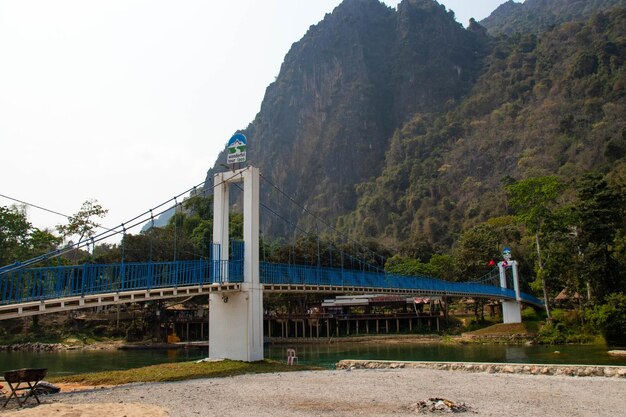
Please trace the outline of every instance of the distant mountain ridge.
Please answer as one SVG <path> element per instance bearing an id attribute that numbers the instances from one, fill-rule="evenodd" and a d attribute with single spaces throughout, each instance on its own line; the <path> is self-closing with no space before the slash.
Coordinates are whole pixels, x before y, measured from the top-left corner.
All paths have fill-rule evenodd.
<path id="1" fill-rule="evenodd" d="M 588 20 L 597 10 L 605 10 L 615 6 L 626 6 L 626 0 L 526 0 L 522 3 L 509 0 L 491 13 L 492 14 L 480 22 L 492 34 L 502 33 L 508 35 L 519 33 L 536 33 L 567 22 Z"/>

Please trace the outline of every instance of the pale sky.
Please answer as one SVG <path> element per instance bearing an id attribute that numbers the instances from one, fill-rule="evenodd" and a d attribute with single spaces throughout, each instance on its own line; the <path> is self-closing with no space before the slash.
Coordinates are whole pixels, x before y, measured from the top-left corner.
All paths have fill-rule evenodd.
<path id="1" fill-rule="evenodd" d="M 114 0 L 100 1 L 74 0 L 0 0 L 0 194 L 29 202 L 66 214 L 76 213 L 85 199 L 96 198 L 110 213 L 101 223 L 114 227 L 203 181 L 221 149 L 235 131 L 246 127 L 258 112 L 266 88 L 278 74 L 282 62 L 291 45 L 339 4 L 341 0 L 248 0 L 212 1 Z M 481 19 L 506 0 L 448 0 L 441 2 L 456 13 L 457 20 L 466 26 L 470 17 Z M 65 218 L 29 207 L 29 219 L 35 227 L 50 228 L 65 222 Z M 12 205 L 12 201 L 0 196 L 0 205 Z M 387 5 L 395 7 L 400 0 L 384 0 Z"/>

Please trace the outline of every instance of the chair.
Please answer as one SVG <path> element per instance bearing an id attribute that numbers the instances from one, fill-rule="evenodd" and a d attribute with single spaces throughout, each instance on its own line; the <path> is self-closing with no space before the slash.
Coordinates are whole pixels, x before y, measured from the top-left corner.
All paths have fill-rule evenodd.
<path id="1" fill-rule="evenodd" d="M 41 403 L 34 388 L 36 384 L 45 378 L 48 369 L 43 368 L 41 369 L 23 369 L 7 371 L 4 374 L 4 378 L 10 389 L 10 394 L 4 403 L 3 408 L 7 405 L 9 401 L 13 398 L 18 402 L 19 407 L 22 407 L 31 396 L 35 398 L 38 404 L 42 404 Z M 19 392 L 21 395 L 17 396 Z"/>
<path id="2" fill-rule="evenodd" d="M 296 350 L 294 349 L 287 349 L 287 364 L 290 365 L 294 365 L 294 361 L 296 363 L 298 363 L 298 358 L 296 355 Z"/>

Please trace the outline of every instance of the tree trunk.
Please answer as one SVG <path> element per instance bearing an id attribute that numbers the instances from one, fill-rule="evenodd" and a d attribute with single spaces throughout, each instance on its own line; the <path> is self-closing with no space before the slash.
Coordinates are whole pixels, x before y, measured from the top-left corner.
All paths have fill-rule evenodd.
<path id="1" fill-rule="evenodd" d="M 550 313 L 546 281 L 544 274 L 542 261 L 541 254 L 539 235 L 539 233 L 537 230 L 535 234 L 538 264 L 540 272 L 542 282 L 542 286 L 544 299 L 546 313 L 549 320 L 551 316 Z"/>

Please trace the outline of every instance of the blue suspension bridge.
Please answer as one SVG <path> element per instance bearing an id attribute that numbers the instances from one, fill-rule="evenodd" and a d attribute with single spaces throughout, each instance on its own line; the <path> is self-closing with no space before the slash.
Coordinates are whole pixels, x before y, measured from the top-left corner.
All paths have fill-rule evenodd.
<path id="1" fill-rule="evenodd" d="M 127 303 L 239 290 L 243 281 L 243 257 L 224 261 L 209 259 L 163 262 L 95 264 L 27 268 L 8 271 L 1 274 L 0 291 L 2 297 L 0 307 L 0 319 L 122 303 Z M 260 280 L 264 292 L 307 292 L 337 294 L 374 294 L 438 295 L 516 300 L 515 290 L 494 285 L 490 283 L 497 279 L 497 274 L 490 273 L 483 279 L 473 282 L 450 282 L 426 276 L 408 276 L 386 273 L 364 264 L 362 269 L 350 269 L 303 265 L 260 262 Z M 525 303 L 540 307 L 543 303 L 534 296 L 522 293 L 522 299 Z M 241 242 L 233 242 L 233 246 L 241 245 Z"/>
<path id="2" fill-rule="evenodd" d="M 101 264 L 86 263 L 81 265 L 38 266 L 64 254 L 120 234 L 126 236 L 127 230 L 150 221 L 154 224 L 154 217 L 170 209 L 172 201 L 178 206 L 177 198 L 189 194 L 189 190 L 113 229 L 108 229 L 92 238 L 23 262 L 0 267 L 0 320 L 84 308 L 208 294 L 221 296 L 248 291 L 250 282 L 260 290 L 262 307 L 262 293 L 385 294 L 470 297 L 496 299 L 506 302 L 521 302 L 539 307 L 544 304 L 534 296 L 520 292 L 516 285 L 501 277 L 506 268 L 495 269 L 480 279 L 467 282 L 451 282 L 427 276 L 409 276 L 387 273 L 381 267 L 334 248 L 341 261 L 331 266 L 321 265 L 318 239 L 317 263 L 311 264 L 291 262 L 282 263 L 259 260 L 258 232 L 258 206 L 262 207 L 270 214 L 281 218 L 303 233 L 308 233 L 287 220 L 271 207 L 258 201 L 258 189 L 248 192 L 237 184 L 250 168 L 245 168 L 237 172 L 217 174 L 213 186 L 215 193 L 213 244 L 210 251 L 199 259 L 170 261 L 124 262 Z M 256 245 L 230 240 L 228 234 L 228 192 L 230 183 L 244 193 L 244 241 L 256 241 Z M 251 281 L 246 278 L 246 272 L 252 268 L 258 276 Z M 254 205 L 257 219 L 245 230 L 246 217 L 254 219 Z M 282 193 L 280 189 L 264 177 L 260 176 L 270 186 Z M 298 204 L 294 199 L 283 193 L 292 204 Z M 316 220 L 331 228 L 324 220 L 316 216 Z M 227 196 L 225 200 L 219 198 L 219 190 Z M 299 209 L 313 216 L 306 208 L 298 205 Z"/>
<path id="3" fill-rule="evenodd" d="M 230 260 L 213 259 L 213 254 L 219 254 L 222 249 L 219 244 L 213 244 L 213 250 L 204 259 L 163 262 L 129 262 L 59 266 L 29 267 L 117 234 L 126 233 L 126 223 L 109 230 L 90 240 L 25 261 L 0 268 L 0 319 L 53 312 L 71 309 L 163 298 L 169 298 L 238 290 L 243 280 L 243 242 L 232 241 L 230 250 Z M 506 299 L 514 300 L 516 295 L 512 287 L 502 288 L 498 283 L 497 269 L 477 280 L 466 282 L 450 282 L 427 276 L 410 276 L 387 273 L 379 267 L 338 250 L 341 256 L 341 267 L 287 263 L 260 262 L 260 281 L 265 292 L 290 292 L 349 293 L 353 294 L 376 293 L 455 296 Z M 542 306 L 542 301 L 531 295 L 522 293 L 522 301 L 535 306 Z M 134 227 L 145 222 L 139 215 L 127 223 Z M 262 203 L 262 207 L 275 216 L 280 216 L 277 211 Z M 155 215 L 152 209 L 142 215 L 149 215 L 153 224 Z M 170 200 L 154 208 L 169 207 Z M 344 267 L 343 257 L 350 260 L 350 266 Z M 261 176 L 270 186 L 282 191 L 268 180 Z M 298 206 L 312 215 L 306 208 Z M 291 197 L 286 197 L 297 204 Z"/>

